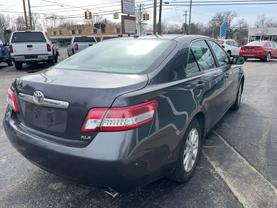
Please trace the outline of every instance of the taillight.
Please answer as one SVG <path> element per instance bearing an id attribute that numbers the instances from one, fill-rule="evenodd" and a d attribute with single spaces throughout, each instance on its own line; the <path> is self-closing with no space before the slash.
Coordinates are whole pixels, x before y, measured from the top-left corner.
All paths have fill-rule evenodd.
<path id="1" fill-rule="evenodd" d="M 50 52 L 51 52 L 52 48 L 51 50 L 51 45 L 50 44 L 46 44 L 47 46 L 47 51 Z"/>
<path id="2" fill-rule="evenodd" d="M 225 48 L 225 46 L 223 45 L 220 46 L 223 48 Z"/>
<path id="3" fill-rule="evenodd" d="M 128 107 L 116 108 L 95 108 L 90 110 L 83 124 L 81 131 L 84 132 L 102 132 L 119 131 L 123 131 L 136 128 L 153 120 L 158 104 L 155 100 L 150 102 L 146 103 Z"/>
<path id="4" fill-rule="evenodd" d="M 13 53 L 13 49 L 12 45 L 9 45 L 8 50 L 9 53 Z"/>
<path id="5" fill-rule="evenodd" d="M 74 45 L 74 50 L 79 50 L 79 47 L 77 43 L 75 44 Z"/>
<path id="6" fill-rule="evenodd" d="M 8 89 L 8 95 L 7 99 L 8 105 L 10 105 L 15 113 L 19 113 L 19 107 L 16 100 L 14 91 L 10 89 Z"/>

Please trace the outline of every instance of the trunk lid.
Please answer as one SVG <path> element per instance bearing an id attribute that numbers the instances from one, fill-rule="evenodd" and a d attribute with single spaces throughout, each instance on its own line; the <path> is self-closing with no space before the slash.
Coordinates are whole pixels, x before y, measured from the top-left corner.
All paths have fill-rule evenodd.
<path id="1" fill-rule="evenodd" d="M 147 75 L 135 75 L 104 73 L 67 70 L 53 69 L 42 73 L 23 77 L 17 80 L 16 87 L 21 113 L 19 114 L 19 118 L 24 125 L 39 132 L 45 133 L 44 138 L 48 136 L 52 137 L 54 136 L 70 140 L 91 140 L 98 134 L 93 132 L 87 133 L 83 133 L 80 131 L 84 120 L 88 112 L 91 108 L 102 107 L 110 107 L 115 99 L 122 94 L 143 88 L 147 85 L 148 79 Z M 48 99 L 61 102 L 68 103 L 68 108 L 63 108 L 50 106 L 43 106 L 33 101 L 33 96 L 35 91 L 39 91 L 43 93 L 44 99 Z M 21 96 L 29 96 L 29 100 Z"/>

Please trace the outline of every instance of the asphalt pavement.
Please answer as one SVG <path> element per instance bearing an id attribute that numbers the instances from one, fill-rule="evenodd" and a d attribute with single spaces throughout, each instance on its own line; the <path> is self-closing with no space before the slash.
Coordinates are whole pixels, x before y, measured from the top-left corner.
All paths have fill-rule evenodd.
<path id="1" fill-rule="evenodd" d="M 244 66 L 246 78 L 242 105 L 239 111 L 230 111 L 224 117 L 208 135 L 203 148 L 203 154 L 192 179 L 187 183 L 181 185 L 166 179 L 162 179 L 141 189 L 120 195 L 113 199 L 104 194 L 102 190 L 80 185 L 56 176 L 42 170 L 32 164 L 15 151 L 8 141 L 4 133 L 2 125 L 0 125 L 0 207 L 84 207 L 175 207 L 228 207 L 232 208 L 241 207 L 277 207 L 277 130 L 276 126 L 277 118 L 277 111 L 275 106 L 277 102 L 277 60 L 267 63 L 249 60 Z M 2 120 L 6 103 L 6 92 L 12 81 L 17 77 L 45 69 L 47 65 L 26 66 L 22 71 L 17 71 L 12 67 L 6 67 L 5 64 L 0 64 L 0 120 Z M 250 197 L 251 191 L 264 197 Z"/>

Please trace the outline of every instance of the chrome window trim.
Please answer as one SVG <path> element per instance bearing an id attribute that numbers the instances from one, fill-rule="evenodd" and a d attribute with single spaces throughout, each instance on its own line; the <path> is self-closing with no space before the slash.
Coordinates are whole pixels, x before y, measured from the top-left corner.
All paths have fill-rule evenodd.
<path id="1" fill-rule="evenodd" d="M 41 106 L 48 107 L 52 107 L 56 108 L 67 109 L 69 105 L 69 102 L 57 100 L 45 98 L 44 99 L 42 103 L 39 103 L 34 100 L 34 96 L 26 94 L 20 93 L 19 92 L 19 97 L 20 99 L 25 101 L 28 102 Z"/>

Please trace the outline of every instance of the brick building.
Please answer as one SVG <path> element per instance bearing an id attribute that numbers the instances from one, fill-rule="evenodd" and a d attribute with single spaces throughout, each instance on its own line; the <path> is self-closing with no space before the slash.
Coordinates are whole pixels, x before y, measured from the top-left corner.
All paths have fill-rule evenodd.
<path id="1" fill-rule="evenodd" d="M 51 40 L 56 42 L 61 45 L 65 46 L 69 44 L 73 36 L 92 35 L 94 35 L 98 40 L 102 31 L 102 37 L 107 38 L 118 37 L 121 33 L 120 25 L 116 24 L 106 24 L 106 28 L 101 30 L 101 31 L 96 29 L 93 25 L 68 25 L 56 27 L 47 28 L 47 35 L 50 39 Z"/>

